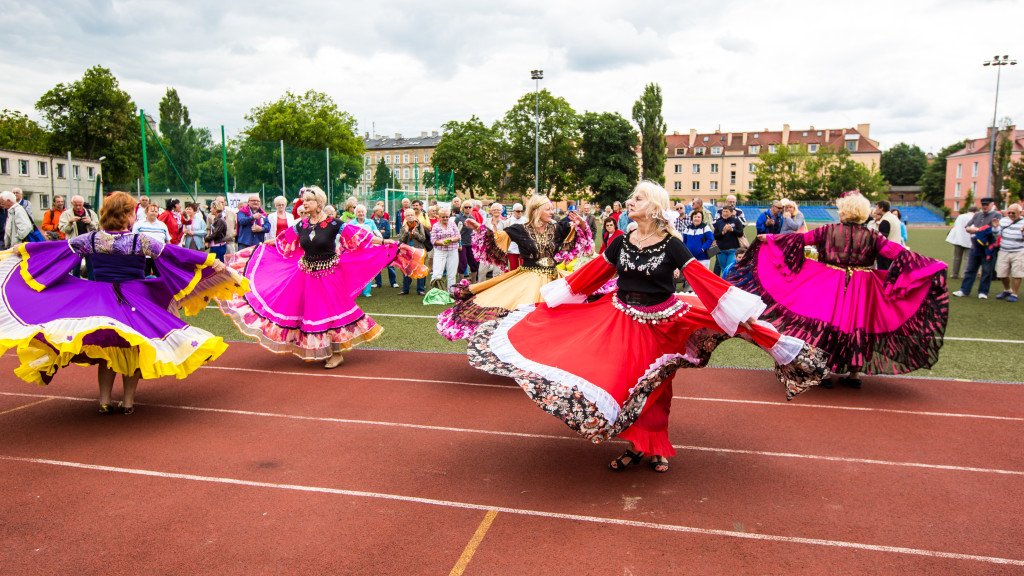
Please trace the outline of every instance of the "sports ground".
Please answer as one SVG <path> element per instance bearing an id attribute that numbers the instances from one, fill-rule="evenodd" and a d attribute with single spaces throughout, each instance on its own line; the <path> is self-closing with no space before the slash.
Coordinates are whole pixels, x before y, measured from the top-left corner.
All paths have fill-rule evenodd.
<path id="1" fill-rule="evenodd" d="M 677 372 L 669 433 L 679 452 L 668 475 L 655 474 L 645 466 L 614 475 L 604 465 L 624 448 L 620 443 L 592 445 L 534 406 L 513 382 L 469 368 L 461 345 L 446 343 L 432 331 L 430 316 L 440 310 L 383 290 L 362 303 L 386 328 L 384 336 L 331 372 L 242 342 L 185 381 L 143 381 L 134 416 L 95 414 L 95 369 L 70 367 L 43 389 L 16 380 L 12 351 L 0 363 L 0 565 L 13 574 L 1024 574 L 1024 451 L 1020 450 L 1024 409 L 1019 331 L 998 330 L 1000 325 L 1019 325 L 1024 312 L 1010 303 L 954 299 L 942 361 L 931 371 L 911 377 L 869 377 L 861 390 L 813 389 L 789 403 L 762 355 L 742 343 L 716 352 L 715 368 Z M 911 230 L 911 245 L 925 253 L 942 249 L 943 231 Z M 227 336 L 231 334 L 211 309 L 197 322 Z"/>

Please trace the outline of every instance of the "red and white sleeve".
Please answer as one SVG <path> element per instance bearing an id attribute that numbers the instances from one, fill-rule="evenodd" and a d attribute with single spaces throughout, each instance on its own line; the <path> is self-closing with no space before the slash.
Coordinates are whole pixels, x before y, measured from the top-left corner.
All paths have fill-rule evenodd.
<path id="1" fill-rule="evenodd" d="M 683 266 L 683 274 L 704 306 L 708 309 L 719 327 L 731 336 L 735 335 L 740 323 L 752 317 L 757 317 L 765 311 L 766 305 L 758 296 L 744 291 L 715 275 L 696 259 L 692 259 Z"/>

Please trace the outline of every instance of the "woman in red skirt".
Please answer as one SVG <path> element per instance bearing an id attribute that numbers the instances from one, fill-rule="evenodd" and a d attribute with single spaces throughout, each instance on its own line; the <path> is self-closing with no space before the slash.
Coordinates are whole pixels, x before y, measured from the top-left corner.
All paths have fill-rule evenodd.
<path id="1" fill-rule="evenodd" d="M 539 406 L 596 443 L 616 436 L 630 441 L 633 447 L 608 465 L 615 472 L 640 463 L 645 455 L 652 455 L 651 466 L 656 472 L 668 472 L 668 457 L 676 454 L 667 434 L 672 391 L 671 381 L 676 369 L 706 366 L 712 351 L 724 340 L 737 335 L 767 350 L 777 362 L 776 373 L 792 398 L 828 375 L 821 352 L 798 339 L 779 334 L 770 324 L 756 320 L 765 307 L 758 297 L 731 286 L 693 258 L 663 215 L 668 208 L 668 193 L 655 183 L 641 182 L 626 204 L 637 229 L 612 241 L 602 255 L 568 277 L 549 283 L 542 290 L 544 302 L 520 307 L 506 317 L 483 324 L 469 342 L 468 352 L 471 364 L 490 373 L 512 377 Z M 674 274 L 680 269 L 697 294 L 694 298 L 674 294 Z M 587 298 L 617 274 L 617 290 L 589 302 Z"/>

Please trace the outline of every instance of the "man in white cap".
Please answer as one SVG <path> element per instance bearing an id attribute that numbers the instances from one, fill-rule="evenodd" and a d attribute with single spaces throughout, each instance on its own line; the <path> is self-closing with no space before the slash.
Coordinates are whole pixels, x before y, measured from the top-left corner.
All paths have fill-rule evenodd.
<path id="1" fill-rule="evenodd" d="M 506 220 L 506 226 L 516 224 L 527 225 L 527 220 L 524 214 L 524 205 L 518 202 L 513 205 L 511 214 Z M 516 243 L 511 242 L 508 249 L 509 270 L 514 270 L 521 265 L 521 261 L 519 249 Z"/>

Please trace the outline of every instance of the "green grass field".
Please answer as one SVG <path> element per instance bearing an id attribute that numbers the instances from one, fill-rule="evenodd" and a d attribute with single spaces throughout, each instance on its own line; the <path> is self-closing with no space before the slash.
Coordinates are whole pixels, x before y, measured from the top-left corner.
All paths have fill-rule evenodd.
<path id="1" fill-rule="evenodd" d="M 1019 366 L 1024 344 L 961 341 L 948 338 L 967 338 L 1024 340 L 1024 335 L 1019 328 L 1024 320 L 1024 303 L 1011 304 L 991 299 L 951 298 L 949 322 L 946 333 L 947 337 L 939 361 L 933 369 L 914 372 L 915 376 L 1013 382 L 1024 381 L 1024 369 Z M 399 290 L 387 287 L 375 290 L 372 297 L 359 299 L 360 306 L 386 329 L 382 336 L 369 347 L 392 350 L 408 350 L 465 353 L 465 342 L 450 343 L 437 334 L 433 317 L 445 308 L 438 306 L 423 306 L 421 297 L 398 295 Z M 712 359 L 713 366 L 771 369 L 771 360 L 766 354 L 754 353 L 750 344 L 736 340 L 726 342 L 715 353 Z M 944 241 L 947 229 L 910 228 L 909 243 L 911 248 L 925 255 L 952 263 L 952 248 Z M 208 309 L 189 320 L 194 324 L 232 341 L 246 340 L 218 310 Z M 950 280 L 950 291 L 959 289 L 960 280 Z M 993 297 L 1002 287 L 997 280 L 990 291 Z M 385 316 L 389 315 L 430 316 L 432 318 L 410 318 Z"/>

